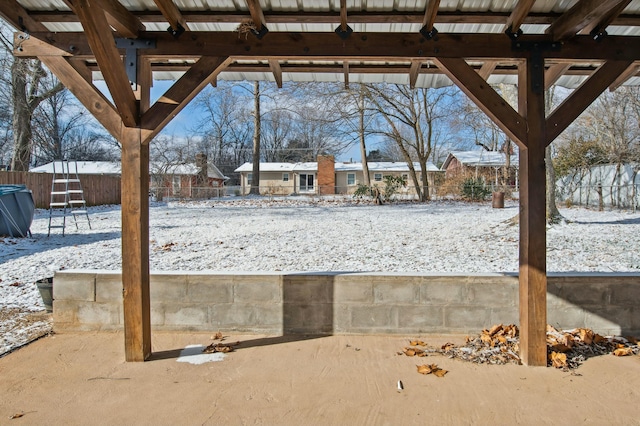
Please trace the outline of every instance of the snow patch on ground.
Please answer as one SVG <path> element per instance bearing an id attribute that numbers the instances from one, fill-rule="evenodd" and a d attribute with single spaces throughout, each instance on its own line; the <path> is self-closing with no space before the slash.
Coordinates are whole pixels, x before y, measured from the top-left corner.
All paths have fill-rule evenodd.
<path id="1" fill-rule="evenodd" d="M 150 267 L 155 271 L 326 271 L 429 273 L 453 273 L 516 272 L 518 268 L 519 227 L 511 220 L 518 215 L 518 204 L 508 201 L 505 209 L 493 209 L 489 202 L 481 204 L 452 201 L 374 205 L 359 203 L 348 197 L 301 197 L 261 197 L 233 198 L 195 202 L 153 202 L 150 208 Z M 84 220 L 79 220 L 78 231 L 72 223 L 63 237 L 57 228 L 47 237 L 48 210 L 37 210 L 32 227 L 33 238 L 0 238 L 0 310 L 6 314 L 0 322 L 0 333 L 3 337 L 0 353 L 15 345 L 15 321 L 5 319 L 45 310 L 34 282 L 63 269 L 121 270 L 121 206 L 90 207 L 91 231 Z M 640 213 L 614 210 L 601 212 L 579 208 L 559 209 L 567 221 L 547 228 L 547 263 L 549 272 L 575 271 L 640 272 Z"/>

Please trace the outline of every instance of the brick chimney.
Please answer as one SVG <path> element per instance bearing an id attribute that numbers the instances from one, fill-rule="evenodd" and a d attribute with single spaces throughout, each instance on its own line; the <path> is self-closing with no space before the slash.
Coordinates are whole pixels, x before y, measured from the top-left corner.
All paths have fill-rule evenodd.
<path id="1" fill-rule="evenodd" d="M 317 178 L 319 189 L 319 195 L 330 195 L 335 194 L 335 163 L 334 156 L 330 155 L 319 155 L 317 158 L 318 171 Z"/>

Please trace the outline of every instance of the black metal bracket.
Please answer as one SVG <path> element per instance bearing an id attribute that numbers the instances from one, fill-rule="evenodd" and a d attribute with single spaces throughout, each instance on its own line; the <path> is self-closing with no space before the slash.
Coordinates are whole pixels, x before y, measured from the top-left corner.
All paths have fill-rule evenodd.
<path id="1" fill-rule="evenodd" d="M 516 40 L 523 35 L 523 33 L 522 29 L 518 28 L 519 29 L 515 32 L 513 32 L 513 28 L 511 25 L 505 30 L 505 34 L 512 40 Z"/>
<path id="2" fill-rule="evenodd" d="M 339 25 L 335 30 L 335 32 L 342 40 L 346 40 L 353 32 L 353 29 L 348 25 L 346 25 L 346 27 L 343 31 L 342 26 L 343 25 Z"/>
<path id="3" fill-rule="evenodd" d="M 534 41 L 514 40 L 512 43 L 512 50 L 517 51 L 540 51 L 538 52 L 547 51 L 557 51 L 561 50 L 562 44 L 561 42 L 543 41 Z"/>
<path id="4" fill-rule="evenodd" d="M 603 40 L 608 34 L 606 30 L 599 28 L 601 27 L 595 27 L 590 33 L 590 35 L 594 41 L 599 42 Z"/>
<path id="5" fill-rule="evenodd" d="M 251 31 L 260 41 L 269 31 L 268 29 L 263 23 L 260 30 L 252 29 Z"/>
<path id="6" fill-rule="evenodd" d="M 117 49 L 125 49 L 125 68 L 127 76 L 132 87 L 137 87 L 137 70 L 138 66 L 137 49 L 151 49 L 156 47 L 156 40 L 150 39 L 137 39 L 115 38 Z"/>
<path id="7" fill-rule="evenodd" d="M 167 28 L 167 32 L 169 32 L 173 37 L 177 39 L 179 36 L 185 32 L 185 28 L 179 23 L 177 23 L 177 29 L 172 29 L 174 28 L 170 26 Z"/>
<path id="8" fill-rule="evenodd" d="M 435 27 L 433 27 L 429 30 L 426 25 L 420 29 L 420 34 L 424 36 L 427 40 L 429 40 L 433 39 L 437 41 L 437 37 L 438 31 Z"/>

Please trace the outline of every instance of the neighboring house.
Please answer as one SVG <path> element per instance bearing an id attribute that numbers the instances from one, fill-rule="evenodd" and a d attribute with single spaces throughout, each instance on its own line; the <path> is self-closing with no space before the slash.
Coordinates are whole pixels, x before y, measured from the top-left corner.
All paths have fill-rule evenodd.
<path id="1" fill-rule="evenodd" d="M 364 183 L 364 176 L 361 163 L 350 163 L 334 162 L 333 156 L 318 156 L 319 162 L 293 163 L 260 163 L 260 180 L 259 185 L 261 194 L 281 195 L 300 194 L 353 194 L 359 185 Z M 404 162 L 369 162 L 368 165 L 371 185 L 384 186 L 384 176 L 403 176 L 408 185 L 402 192 L 408 194 L 415 194 L 415 188 L 411 179 L 408 164 Z M 253 180 L 252 172 L 253 167 L 252 163 L 245 163 L 234 171 L 241 174 L 241 188 L 242 194 L 248 194 Z M 438 174 L 442 172 L 430 161 L 427 166 L 427 179 L 432 190 Z M 413 166 L 417 172 L 419 181 L 421 179 L 421 166 L 416 162 Z"/>
<path id="2" fill-rule="evenodd" d="M 441 168 L 445 173 L 445 178 L 448 179 L 463 175 L 470 175 L 476 177 L 482 176 L 489 182 L 497 184 L 502 173 L 502 169 L 506 163 L 506 156 L 503 152 L 479 150 L 473 151 L 453 151 L 448 154 Z M 509 185 L 517 185 L 518 155 L 513 153 L 510 157 Z"/>

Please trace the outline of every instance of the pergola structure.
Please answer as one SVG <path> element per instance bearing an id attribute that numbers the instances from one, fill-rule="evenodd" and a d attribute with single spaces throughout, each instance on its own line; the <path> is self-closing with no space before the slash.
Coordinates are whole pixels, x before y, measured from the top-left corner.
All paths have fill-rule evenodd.
<path id="1" fill-rule="evenodd" d="M 365 0 L 71 0 L 1 0 L 0 14 L 16 28 L 14 55 L 39 58 L 122 145 L 122 262 L 126 360 L 143 362 L 151 353 L 149 277 L 149 142 L 202 89 L 219 78 L 242 79 L 269 79 L 281 86 L 284 80 L 330 80 L 348 82 L 377 81 L 403 82 L 414 87 L 455 83 L 520 146 L 520 260 L 519 264 L 521 360 L 528 365 L 546 365 L 546 291 L 545 148 L 607 88 L 612 90 L 622 84 L 637 84 L 640 55 L 640 0 L 425 0 L 388 2 Z M 557 82 L 577 89 L 549 115 L 545 115 L 545 89 Z M 518 85 L 518 109 L 514 109 L 488 84 L 505 80 Z M 149 100 L 153 79 L 174 77 L 176 82 L 153 104 Z M 94 78 L 104 79 L 112 100 L 106 98 L 93 84 Z"/>

